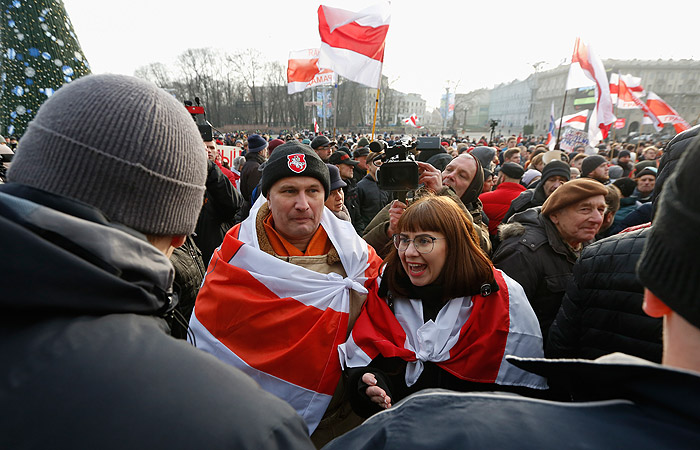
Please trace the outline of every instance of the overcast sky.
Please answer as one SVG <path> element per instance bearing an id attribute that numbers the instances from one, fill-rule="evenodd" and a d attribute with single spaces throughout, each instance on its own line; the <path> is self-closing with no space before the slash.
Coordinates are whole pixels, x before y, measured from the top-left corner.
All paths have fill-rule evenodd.
<path id="1" fill-rule="evenodd" d="M 394 0 L 386 47 L 383 73 L 388 76 L 392 87 L 401 91 L 421 93 L 430 106 L 437 106 L 446 86 L 460 93 L 528 77 L 534 71 L 533 64 L 543 61 L 545 70 L 569 61 L 577 35 L 587 42 L 602 59 L 699 59 L 697 1 L 620 0 L 550 1 L 494 0 L 490 1 Z M 138 67 L 154 62 L 173 66 L 177 56 L 188 48 L 209 47 L 231 52 L 248 48 L 258 49 L 266 59 L 287 63 L 288 51 L 318 47 L 320 43 L 317 14 L 318 0 L 202 0 L 196 1 L 168 0 L 123 0 L 119 1 L 63 0 L 81 45 L 94 73 L 112 72 L 132 75 Z M 326 5 L 358 10 L 372 2 L 361 0 L 327 0 Z"/>

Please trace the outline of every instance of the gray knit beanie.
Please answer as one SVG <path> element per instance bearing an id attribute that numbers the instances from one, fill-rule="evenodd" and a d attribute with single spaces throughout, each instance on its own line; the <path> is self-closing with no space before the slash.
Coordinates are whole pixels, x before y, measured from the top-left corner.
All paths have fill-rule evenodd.
<path id="1" fill-rule="evenodd" d="M 197 127 L 185 108 L 173 96 L 149 82 L 126 75 L 88 75 L 62 87 L 43 104 L 23 136 L 9 173 L 9 180 L 82 201 L 101 210 L 109 219 L 146 234 L 157 235 L 190 235 L 194 230 L 203 200 L 207 168 L 205 151 Z"/>

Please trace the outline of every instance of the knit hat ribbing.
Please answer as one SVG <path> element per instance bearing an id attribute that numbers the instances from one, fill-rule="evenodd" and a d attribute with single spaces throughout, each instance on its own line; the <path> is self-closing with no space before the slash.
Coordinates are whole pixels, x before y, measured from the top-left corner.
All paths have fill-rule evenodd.
<path id="1" fill-rule="evenodd" d="M 289 177 L 303 176 L 316 178 L 320 181 L 325 191 L 325 199 L 327 200 L 330 193 L 330 175 L 325 163 L 321 159 L 309 146 L 296 141 L 290 141 L 277 147 L 265 164 L 262 171 L 261 184 L 262 193 L 266 198 L 270 189 L 276 182 L 284 178 Z"/>
<path id="2" fill-rule="evenodd" d="M 192 234 L 202 205 L 207 173 L 207 158 L 198 129 L 185 108 L 170 95 L 150 82 L 127 76 L 108 74 L 83 77 L 61 88 L 43 104 L 23 136 L 9 173 L 9 180 L 78 200 L 98 208 L 111 220 L 146 234 L 161 235 Z"/>
<path id="3" fill-rule="evenodd" d="M 643 285 L 651 291 L 673 310 L 696 327 L 700 328 L 700 301 L 697 294 L 700 289 L 700 279 L 697 262 L 696 239 L 697 231 L 700 226 L 700 198 L 697 194 L 696 168 L 700 165 L 700 138 L 696 138 L 683 154 L 675 171 L 667 181 L 661 193 L 653 223 L 647 238 L 644 250 L 637 265 L 637 273 Z"/>
<path id="4" fill-rule="evenodd" d="M 541 179 L 542 185 L 548 179 L 553 176 L 559 176 L 564 177 L 567 181 L 570 180 L 571 176 L 570 166 L 564 162 L 559 160 L 554 160 L 545 165 L 542 171 L 542 175 Z"/>
<path id="5" fill-rule="evenodd" d="M 606 160 L 603 156 L 597 155 L 590 155 L 583 159 L 581 167 L 581 177 L 586 177 L 593 171 L 602 164 L 606 162 Z"/>
<path id="6" fill-rule="evenodd" d="M 268 142 L 262 137 L 256 134 L 254 134 L 248 137 L 248 152 L 252 153 L 256 153 L 261 151 L 268 147 Z"/>

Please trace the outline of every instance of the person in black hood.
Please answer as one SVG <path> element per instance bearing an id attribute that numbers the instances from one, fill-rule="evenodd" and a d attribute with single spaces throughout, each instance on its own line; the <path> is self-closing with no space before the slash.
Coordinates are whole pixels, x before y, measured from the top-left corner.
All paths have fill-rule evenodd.
<path id="1" fill-rule="evenodd" d="M 0 329 L 0 400 L 6 412 L 0 420 L 0 448 L 266 448 L 270 449 L 313 448 L 303 421 L 287 403 L 263 391 L 249 376 L 168 335 L 167 318 L 178 302 L 172 291 L 174 269 L 167 257 L 193 232 L 203 198 L 207 173 L 206 156 L 197 127 L 181 103 L 151 82 L 121 75 L 89 75 L 62 87 L 42 105 L 23 137 L 9 173 L 9 183 L 0 185 L 0 281 L 2 287 Z"/>

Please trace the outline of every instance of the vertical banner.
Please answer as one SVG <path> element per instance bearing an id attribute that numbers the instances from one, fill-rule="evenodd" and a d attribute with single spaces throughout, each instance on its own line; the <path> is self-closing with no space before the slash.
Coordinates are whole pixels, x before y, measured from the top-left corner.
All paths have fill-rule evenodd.
<path id="1" fill-rule="evenodd" d="M 332 90 L 318 89 L 316 95 L 316 101 L 320 103 L 317 107 L 317 117 L 327 119 L 332 117 L 333 109 L 332 94 Z"/>

